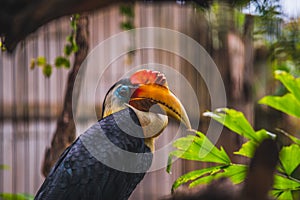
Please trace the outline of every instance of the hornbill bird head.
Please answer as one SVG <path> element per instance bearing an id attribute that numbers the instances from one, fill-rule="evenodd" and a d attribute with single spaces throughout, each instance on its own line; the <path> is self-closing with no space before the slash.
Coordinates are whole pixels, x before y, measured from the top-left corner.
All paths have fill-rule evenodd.
<path id="1" fill-rule="evenodd" d="M 129 107 L 134 110 L 142 126 L 145 137 L 145 143 L 153 152 L 154 148 L 154 139 L 164 130 L 168 123 L 168 116 L 169 116 L 183 123 L 189 130 L 191 127 L 187 114 L 183 106 L 176 96 L 169 90 L 166 78 L 161 72 L 148 70 L 143 69 L 136 72 L 129 77 L 121 80 L 116 83 L 110 88 L 105 97 L 102 110 L 102 118 Z"/>

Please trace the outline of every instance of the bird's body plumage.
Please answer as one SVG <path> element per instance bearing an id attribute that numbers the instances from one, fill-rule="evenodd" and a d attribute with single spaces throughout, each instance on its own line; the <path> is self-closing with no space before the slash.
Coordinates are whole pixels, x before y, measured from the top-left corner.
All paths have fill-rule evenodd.
<path id="1" fill-rule="evenodd" d="M 144 142 L 142 129 L 135 130 L 135 135 L 140 137 L 129 135 L 117 124 L 132 120 L 139 126 L 139 122 L 137 116 L 131 108 L 127 108 L 104 118 L 92 126 L 83 134 L 69 147 L 64 152 L 54 167 L 36 195 L 35 200 L 40 200 L 44 199 L 51 200 L 74 200 L 78 199 L 82 200 L 127 199 L 130 195 L 136 186 L 143 178 L 145 174 L 142 169 L 140 173 L 133 173 L 120 170 L 107 166 L 101 161 L 113 163 L 120 162 L 118 168 L 121 169 L 124 163 L 117 154 L 119 148 L 126 151 L 141 154 L 135 162 L 131 162 L 133 168 L 141 168 L 148 169 L 152 161 L 152 154 Z M 98 155 L 95 155 L 87 149 L 87 145 L 93 146 Z M 114 151 L 112 146 L 115 146 Z"/>
<path id="2" fill-rule="evenodd" d="M 160 135 L 167 125 L 169 119 L 166 115 L 170 116 L 179 121 L 183 122 L 187 128 L 191 128 L 189 120 L 183 106 L 177 98 L 169 90 L 165 76 L 159 72 L 148 70 L 141 70 L 136 72 L 129 78 L 122 79 L 113 85 L 106 94 L 102 108 L 102 119 L 92 126 L 84 133 L 68 148 L 65 151 L 57 162 L 39 190 L 35 196 L 35 200 L 124 200 L 128 199 L 130 195 L 138 184 L 143 178 L 146 172 L 151 166 L 154 149 L 154 140 Z"/>

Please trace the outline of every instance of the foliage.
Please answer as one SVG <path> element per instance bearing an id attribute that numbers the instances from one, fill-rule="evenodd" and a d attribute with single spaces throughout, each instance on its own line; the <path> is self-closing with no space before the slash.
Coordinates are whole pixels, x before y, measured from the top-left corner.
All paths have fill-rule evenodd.
<path id="1" fill-rule="evenodd" d="M 56 57 L 54 64 L 56 68 L 60 68 L 65 67 L 63 68 L 69 69 L 70 67 L 70 57 L 72 54 L 77 52 L 79 48 L 76 42 L 77 23 L 79 18 L 79 14 L 74 14 L 71 18 L 70 24 L 72 31 L 70 35 L 68 35 L 66 39 L 67 43 L 65 45 L 64 50 L 64 54 L 65 55 Z M 50 77 L 52 73 L 52 65 L 48 63 L 47 59 L 43 56 L 38 56 L 40 57 L 34 58 L 32 59 L 30 63 L 30 68 L 33 69 L 37 66 L 42 68 L 43 73 L 46 77 Z"/>
<path id="2" fill-rule="evenodd" d="M 0 47 L 1 51 L 6 51 L 6 49 L 5 45 L 3 41 L 4 41 L 4 38 L 2 37 L 0 37 Z"/>
<path id="3" fill-rule="evenodd" d="M 11 168 L 7 165 L 5 165 L 1 164 L 0 166 L 0 170 L 9 170 Z"/>
<path id="4" fill-rule="evenodd" d="M 300 19 L 294 19 L 284 25 L 284 29 L 282 29 L 281 33 L 275 41 L 271 44 L 270 48 L 271 54 L 270 58 L 275 70 L 283 70 L 289 72 L 294 75 L 296 76 L 300 76 L 300 56 L 299 58 L 300 50 Z"/>
<path id="5" fill-rule="evenodd" d="M 20 193 L 15 194 L 7 193 L 0 193 L 0 199 L 3 200 L 33 200 L 34 198 L 34 196 L 28 194 Z"/>
<path id="6" fill-rule="evenodd" d="M 300 109 L 299 111 L 300 105 L 300 78 L 294 78 L 293 76 L 286 72 L 282 71 L 275 71 L 275 78 L 281 82 L 285 87 L 288 91 L 285 95 L 281 96 L 267 96 L 263 98 L 259 101 L 259 103 L 267 105 L 281 111 L 293 116 L 298 117 L 300 118 Z"/>
<path id="7" fill-rule="evenodd" d="M 257 22 L 259 27 L 257 31 L 259 31 L 256 33 L 265 33 L 269 35 L 271 35 L 279 33 L 278 26 L 282 21 L 282 9 L 280 0 L 252 0 L 251 2 L 252 4 L 255 8 L 255 10 L 258 14 Z"/>
<path id="8" fill-rule="evenodd" d="M 134 8 L 134 4 L 130 3 L 129 4 L 125 4 L 120 6 L 120 13 L 123 17 L 124 18 L 121 23 L 120 26 L 122 30 L 130 30 L 135 28 L 134 25 L 134 15 L 135 17 Z"/>
<path id="9" fill-rule="evenodd" d="M 225 175 L 230 175 L 231 180 L 235 183 L 239 183 L 243 180 L 246 167 L 242 165 L 232 163 L 229 157 L 225 151 L 222 147 L 220 149 L 214 146 L 206 136 L 197 130 L 196 135 L 189 135 L 186 137 L 180 138 L 172 144 L 178 149 L 170 153 L 170 157 L 178 157 L 183 159 L 190 160 L 215 163 L 217 165 L 212 167 L 193 171 L 182 176 L 177 179 L 172 186 L 172 190 L 176 189 L 181 185 L 188 182 L 193 181 L 188 185 L 191 187 L 207 183 L 217 178 L 227 176 Z M 171 159 L 168 161 L 171 162 Z"/>
<path id="10" fill-rule="evenodd" d="M 215 165 L 211 167 L 193 171 L 183 175 L 176 180 L 172 186 L 172 190 L 177 189 L 180 185 L 188 183 L 190 188 L 201 184 L 205 184 L 221 177 L 228 177 L 235 184 L 241 183 L 245 177 L 247 169 L 247 165 L 233 163 L 225 151 L 222 147 L 218 148 L 212 144 L 206 136 L 200 132 L 196 132 L 196 135 L 189 135 L 185 137 L 177 139 L 173 144 L 176 149 L 170 153 L 169 166 L 172 157 L 176 157 L 189 160 L 214 163 Z M 300 139 L 286 133 L 286 136 L 292 140 L 292 145 L 282 147 L 279 154 L 279 163 L 277 167 L 277 172 L 274 176 L 274 182 L 273 189 L 271 193 L 275 198 L 282 199 L 293 199 L 296 192 L 300 192 L 300 175 L 298 171 L 300 167 Z M 261 141 L 266 138 L 274 138 L 278 136 L 263 129 L 255 131 L 242 113 L 232 109 L 222 108 L 214 111 L 204 113 L 205 116 L 208 116 L 219 122 L 232 131 L 247 139 L 247 140 L 238 151 L 233 153 L 246 157 L 252 158 L 256 148 Z M 275 71 L 275 78 L 281 82 L 289 92 L 283 96 L 267 96 L 261 99 L 259 103 L 264 104 L 290 115 L 300 118 L 299 110 L 290 104 L 300 105 L 300 78 L 296 78 L 284 71 Z"/>
<path id="11" fill-rule="evenodd" d="M 276 70 L 284 70 L 296 76 L 300 76 L 300 57 L 298 56 L 300 53 L 300 23 L 299 19 L 291 19 L 284 13 L 282 5 L 283 1 L 279 0 L 250 0 L 248 6 L 251 11 L 254 7 L 255 11 L 250 13 L 255 16 L 254 31 L 254 38 L 258 45 L 264 44 L 267 45 L 271 63 L 271 66 Z M 237 26 L 237 29 L 242 26 L 241 25 Z"/>
<path id="12" fill-rule="evenodd" d="M 256 39 L 263 39 L 259 41 L 268 44 L 270 55 L 270 60 L 274 70 L 283 70 L 291 73 L 296 76 L 300 76 L 300 56 L 299 58 L 300 50 L 300 22 L 299 18 L 293 19 L 288 18 L 283 12 L 281 0 L 251 0 L 249 4 L 256 9 L 255 26 L 254 35 Z"/>

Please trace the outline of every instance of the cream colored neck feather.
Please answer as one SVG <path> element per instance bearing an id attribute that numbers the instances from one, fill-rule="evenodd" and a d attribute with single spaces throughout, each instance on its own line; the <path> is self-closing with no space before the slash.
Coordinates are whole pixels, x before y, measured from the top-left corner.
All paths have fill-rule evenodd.
<path id="1" fill-rule="evenodd" d="M 135 108 L 129 105 L 126 105 L 133 109 L 136 114 L 143 129 L 143 131 L 145 138 L 145 144 L 150 148 L 153 153 L 155 149 L 154 142 L 155 144 L 155 138 L 159 136 L 166 127 L 168 123 L 168 116 L 160 114 L 149 112 L 145 112 L 138 110 Z"/>

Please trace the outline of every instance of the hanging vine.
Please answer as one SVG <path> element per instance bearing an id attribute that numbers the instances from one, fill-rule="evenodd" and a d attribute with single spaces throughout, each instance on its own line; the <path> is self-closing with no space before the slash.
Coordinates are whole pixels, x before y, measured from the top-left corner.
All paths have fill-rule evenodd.
<path id="1" fill-rule="evenodd" d="M 78 14 L 73 14 L 70 20 L 71 31 L 70 35 L 68 35 L 66 39 L 66 43 L 64 47 L 64 55 L 55 57 L 54 66 L 57 68 L 62 68 L 69 69 L 70 67 L 70 58 L 72 54 L 77 52 L 79 48 L 76 42 L 76 36 L 78 20 L 80 15 Z M 32 58 L 30 62 L 30 69 L 35 69 L 36 66 L 42 68 L 43 73 L 46 77 L 50 77 L 52 73 L 53 65 L 48 62 L 45 56 L 40 56 L 36 58 Z M 0 42 L 0 46 L 1 48 L 1 44 Z"/>

